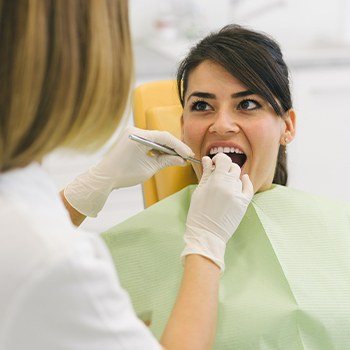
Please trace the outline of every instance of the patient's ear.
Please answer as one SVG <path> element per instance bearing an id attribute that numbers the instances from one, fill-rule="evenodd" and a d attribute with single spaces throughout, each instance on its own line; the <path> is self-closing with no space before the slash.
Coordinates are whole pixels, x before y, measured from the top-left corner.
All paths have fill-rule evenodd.
<path id="1" fill-rule="evenodd" d="M 296 126 L 296 114 L 294 109 L 291 109 L 287 111 L 283 117 L 283 127 L 281 140 L 284 140 L 280 142 L 283 144 L 289 143 L 295 138 Z"/>

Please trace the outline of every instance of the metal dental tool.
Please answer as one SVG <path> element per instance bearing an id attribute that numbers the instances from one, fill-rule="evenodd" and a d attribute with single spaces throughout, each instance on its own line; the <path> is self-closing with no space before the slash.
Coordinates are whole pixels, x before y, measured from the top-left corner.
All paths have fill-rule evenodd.
<path id="1" fill-rule="evenodd" d="M 146 146 L 151 147 L 151 149 L 167 154 L 172 155 L 179 156 L 185 160 L 191 162 L 199 164 L 201 164 L 201 161 L 192 157 L 185 158 L 179 155 L 175 150 L 171 148 L 146 139 L 142 137 L 138 136 L 134 134 L 130 134 L 129 137 L 132 140 L 140 143 Z"/>

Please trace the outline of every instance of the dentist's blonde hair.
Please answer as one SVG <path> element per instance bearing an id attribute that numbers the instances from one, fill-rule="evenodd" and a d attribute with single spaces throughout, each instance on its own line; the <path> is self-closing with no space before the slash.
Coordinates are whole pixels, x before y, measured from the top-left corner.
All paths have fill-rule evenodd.
<path id="1" fill-rule="evenodd" d="M 112 135 L 119 123 L 124 111 L 129 93 L 132 74 L 132 53 L 130 39 L 127 0 L 0 0 L 0 172 L 24 166 L 35 160 L 39 160 L 46 154 L 59 146 L 66 146 L 78 149 L 94 150 L 100 146 Z"/>

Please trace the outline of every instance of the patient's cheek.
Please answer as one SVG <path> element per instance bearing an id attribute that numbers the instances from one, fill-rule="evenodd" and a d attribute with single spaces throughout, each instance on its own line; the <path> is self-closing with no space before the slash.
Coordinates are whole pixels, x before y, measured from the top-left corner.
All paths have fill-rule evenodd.
<path id="1" fill-rule="evenodd" d="M 192 164 L 192 166 L 194 170 L 197 177 L 198 181 L 199 182 L 202 176 L 203 170 L 202 171 L 202 166 L 197 164 Z"/>
<path id="2" fill-rule="evenodd" d="M 195 158 L 201 159 L 200 145 L 202 141 L 203 137 L 203 133 L 201 127 L 196 123 L 191 123 L 186 120 L 186 116 L 184 116 L 184 121 L 182 125 L 181 134 L 181 139 L 186 145 L 190 147 L 195 154 Z M 200 181 L 202 174 L 202 165 L 195 164 L 191 164 L 194 170 L 197 177 L 198 181 Z"/>

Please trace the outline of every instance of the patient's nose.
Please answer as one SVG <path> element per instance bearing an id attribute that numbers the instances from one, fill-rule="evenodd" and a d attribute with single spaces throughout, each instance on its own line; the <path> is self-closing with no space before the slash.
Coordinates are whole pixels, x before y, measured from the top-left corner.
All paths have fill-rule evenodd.
<path id="1" fill-rule="evenodd" d="M 216 133 L 220 135 L 224 135 L 228 133 L 237 133 L 241 130 L 236 122 L 234 114 L 232 111 L 221 111 L 217 113 L 213 122 L 209 128 L 209 132 L 214 133 Z"/>

